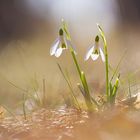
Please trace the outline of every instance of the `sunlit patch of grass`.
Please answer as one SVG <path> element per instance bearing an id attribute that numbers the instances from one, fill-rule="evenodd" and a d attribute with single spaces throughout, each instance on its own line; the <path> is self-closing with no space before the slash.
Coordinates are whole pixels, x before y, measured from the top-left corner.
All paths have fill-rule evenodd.
<path id="1" fill-rule="evenodd" d="M 6 79 L 9 84 L 15 88 L 21 91 L 22 100 L 17 103 L 17 107 L 18 109 L 21 105 L 22 110 L 22 114 L 23 114 L 25 120 L 27 119 L 27 115 L 33 111 L 35 111 L 37 109 L 41 108 L 45 108 L 46 106 L 47 99 L 46 94 L 46 81 L 44 77 L 42 80 L 42 85 L 41 90 L 42 88 L 42 95 L 39 91 L 39 84 L 36 78 L 35 78 L 30 81 L 32 81 L 31 83 L 31 87 L 29 87 L 26 89 L 23 88 Z M 2 106 L 6 109 L 9 114 L 12 114 L 12 116 L 15 116 L 13 112 L 7 107 L 4 105 L 0 105 Z"/>

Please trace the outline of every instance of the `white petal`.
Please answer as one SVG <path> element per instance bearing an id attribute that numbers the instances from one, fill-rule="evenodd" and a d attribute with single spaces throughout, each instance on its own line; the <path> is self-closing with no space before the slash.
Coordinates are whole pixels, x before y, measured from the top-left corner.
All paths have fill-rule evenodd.
<path id="1" fill-rule="evenodd" d="M 102 49 L 100 48 L 99 47 L 100 54 L 103 62 L 105 62 L 105 56 Z"/>
<path id="2" fill-rule="evenodd" d="M 97 60 L 99 56 L 99 54 L 91 54 L 91 57 L 93 61 Z"/>
<path id="3" fill-rule="evenodd" d="M 94 50 L 95 47 L 94 46 L 90 48 L 87 53 L 84 59 L 85 61 L 89 59 L 89 58 L 92 54 Z"/>
<path id="4" fill-rule="evenodd" d="M 62 54 L 63 49 L 61 47 L 57 49 L 55 53 L 55 56 L 58 57 Z"/>
<path id="5" fill-rule="evenodd" d="M 57 39 L 52 47 L 51 47 L 50 51 L 50 55 L 54 55 L 56 51 L 59 46 L 59 42 L 60 43 L 59 39 Z"/>

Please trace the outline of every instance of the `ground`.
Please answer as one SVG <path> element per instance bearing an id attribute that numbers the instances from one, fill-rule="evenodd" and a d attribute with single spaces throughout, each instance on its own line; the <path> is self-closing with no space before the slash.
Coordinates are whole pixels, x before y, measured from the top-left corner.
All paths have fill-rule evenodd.
<path id="1" fill-rule="evenodd" d="M 80 111 L 75 109 L 62 107 L 56 110 L 41 109 L 32 113 L 32 114 L 28 116 L 26 120 L 21 116 L 17 116 L 16 118 L 10 117 L 8 117 L 1 119 L 0 126 L 0 140 L 55 140 L 110 140 L 139 140 L 140 134 L 140 122 L 139 118 L 140 114 L 140 110 L 139 109 L 129 108 L 116 108 L 109 110 L 101 112 L 95 113 L 89 113 L 85 111 Z"/>

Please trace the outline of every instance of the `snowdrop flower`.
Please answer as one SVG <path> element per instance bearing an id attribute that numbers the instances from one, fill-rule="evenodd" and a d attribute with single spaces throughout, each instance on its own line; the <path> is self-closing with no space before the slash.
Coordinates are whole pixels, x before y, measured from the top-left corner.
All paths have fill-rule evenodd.
<path id="1" fill-rule="evenodd" d="M 90 48 L 87 53 L 85 57 L 85 61 L 89 59 L 90 56 L 94 62 L 96 60 L 99 58 L 100 55 L 103 62 L 105 62 L 105 56 L 103 51 L 99 46 L 99 37 L 98 34 L 95 38 L 95 45 Z"/>
<path id="2" fill-rule="evenodd" d="M 58 57 L 62 54 L 63 50 L 67 49 L 69 47 L 67 47 L 69 42 L 67 41 L 64 35 L 64 32 L 62 28 L 60 28 L 59 32 L 59 36 L 56 40 L 53 46 L 52 46 L 50 50 L 50 54 L 51 56 L 54 55 L 57 57 Z"/>

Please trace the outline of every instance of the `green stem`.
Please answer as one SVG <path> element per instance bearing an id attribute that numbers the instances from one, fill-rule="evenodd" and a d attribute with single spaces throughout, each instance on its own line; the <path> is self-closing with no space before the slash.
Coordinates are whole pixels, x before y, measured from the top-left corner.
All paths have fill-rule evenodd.
<path id="1" fill-rule="evenodd" d="M 81 72 L 80 67 L 77 61 L 73 48 L 70 48 L 70 51 L 71 53 L 75 64 L 80 77 L 81 80 Z"/>
<path id="2" fill-rule="evenodd" d="M 70 47 L 70 51 L 71 53 L 75 64 L 80 78 L 82 84 L 85 92 L 85 98 L 84 96 L 86 104 L 90 112 L 91 111 L 93 110 L 93 106 L 90 94 L 88 86 L 84 72 L 82 71 L 81 70 L 76 58 L 73 48 Z"/>
<path id="3" fill-rule="evenodd" d="M 74 50 L 71 45 L 69 48 L 73 59 L 76 66 L 76 68 L 78 72 L 81 82 L 85 92 L 85 98 L 84 96 L 85 100 L 85 101 L 89 110 L 91 110 L 92 109 L 93 111 L 93 107 L 92 102 L 88 86 L 84 72 L 82 72 L 78 63 L 76 57 Z M 71 41 L 71 37 L 66 24 L 63 19 L 62 22 L 62 27 L 66 34 L 67 40 Z"/>
<path id="4" fill-rule="evenodd" d="M 107 99 L 108 101 L 110 96 L 109 93 L 109 71 L 108 58 L 107 47 L 106 43 L 104 47 L 105 53 L 105 60 L 106 74 L 106 91 Z"/>
<path id="5" fill-rule="evenodd" d="M 108 57 L 107 44 L 104 32 L 100 26 L 100 25 L 97 24 L 98 28 L 102 38 L 104 46 L 105 60 L 106 76 L 106 91 L 107 101 L 111 100 L 110 99 L 109 90 L 109 70 Z"/>

